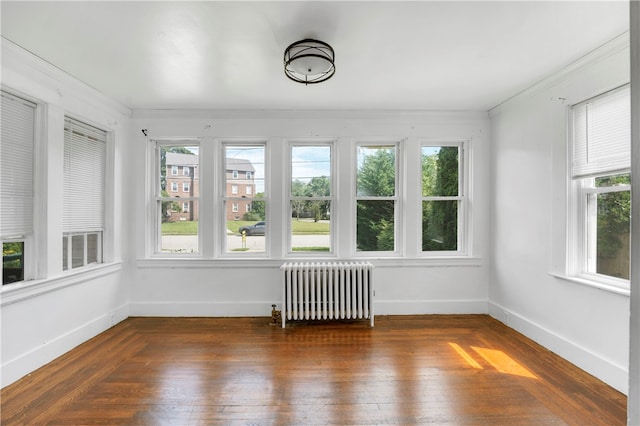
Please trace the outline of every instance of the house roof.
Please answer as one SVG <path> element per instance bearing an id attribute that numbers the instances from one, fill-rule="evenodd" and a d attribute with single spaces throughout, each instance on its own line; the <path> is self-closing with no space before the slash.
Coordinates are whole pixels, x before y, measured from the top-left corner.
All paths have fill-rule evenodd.
<path id="1" fill-rule="evenodd" d="M 255 172 L 255 169 L 253 165 L 250 161 L 245 159 L 231 158 L 226 158 L 226 170 L 248 171 Z"/>
<path id="2" fill-rule="evenodd" d="M 167 152 L 166 155 L 166 166 L 198 166 L 198 155 Z"/>

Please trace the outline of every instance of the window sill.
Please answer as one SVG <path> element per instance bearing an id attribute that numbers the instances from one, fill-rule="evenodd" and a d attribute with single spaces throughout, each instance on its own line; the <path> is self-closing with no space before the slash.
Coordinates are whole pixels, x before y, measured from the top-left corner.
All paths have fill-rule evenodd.
<path id="1" fill-rule="evenodd" d="M 627 283 L 627 288 L 623 287 L 625 282 L 624 280 L 618 280 L 614 279 L 610 280 L 598 280 L 582 277 L 584 276 L 572 276 L 554 273 L 550 273 L 550 275 L 556 278 L 596 288 L 613 293 L 629 297 L 630 295 L 630 290 Z"/>
<path id="2" fill-rule="evenodd" d="M 97 278 L 115 273 L 121 270 L 122 266 L 122 262 L 112 262 L 88 267 L 73 271 L 66 271 L 58 277 L 25 281 L 4 285 L 0 290 L 0 306 L 5 306 L 61 289 L 82 283 Z"/>
<path id="3" fill-rule="evenodd" d="M 481 267 L 484 259 L 477 257 L 443 257 L 421 258 L 376 258 L 363 256 L 350 258 L 336 258 L 324 257 L 320 258 L 302 257 L 290 257 L 279 259 L 254 258 L 240 259 L 213 259 L 191 258 L 160 258 L 138 259 L 136 263 L 137 267 L 143 269 L 164 268 L 179 269 L 222 268 L 230 268 L 235 269 L 279 267 L 286 262 L 316 262 L 320 261 L 331 262 L 369 261 L 379 268 L 392 267 Z"/>

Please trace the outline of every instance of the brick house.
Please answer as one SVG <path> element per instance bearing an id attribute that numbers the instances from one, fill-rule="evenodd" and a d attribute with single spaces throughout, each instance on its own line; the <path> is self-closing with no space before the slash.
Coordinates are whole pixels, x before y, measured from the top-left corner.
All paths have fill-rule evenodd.
<path id="1" fill-rule="evenodd" d="M 166 190 L 170 197 L 180 198 L 199 197 L 199 182 L 198 155 L 166 152 Z M 169 212 L 170 214 L 168 221 L 172 222 L 177 221 L 198 221 L 198 201 L 186 200 L 182 201 L 176 200 L 179 206 L 172 206 Z"/>
<path id="2" fill-rule="evenodd" d="M 244 214 L 251 211 L 252 203 L 252 199 L 255 195 L 256 188 L 254 179 L 255 173 L 255 169 L 250 160 L 233 158 L 226 158 L 226 196 L 229 197 L 226 207 L 226 216 L 227 220 L 242 220 Z"/>

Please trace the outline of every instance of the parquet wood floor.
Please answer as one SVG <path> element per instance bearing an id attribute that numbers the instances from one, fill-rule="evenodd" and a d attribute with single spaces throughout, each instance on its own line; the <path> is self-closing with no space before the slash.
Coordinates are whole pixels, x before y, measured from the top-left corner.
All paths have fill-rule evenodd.
<path id="1" fill-rule="evenodd" d="M 357 425 L 396 424 L 465 425 L 625 425 L 627 397 L 486 315 L 430 315 L 426 316 L 377 316 L 375 328 L 370 328 L 367 322 L 324 322 L 288 323 L 287 329 L 269 325 L 269 318 L 129 318 L 1 391 L 1 425 L 13 425 Z"/>

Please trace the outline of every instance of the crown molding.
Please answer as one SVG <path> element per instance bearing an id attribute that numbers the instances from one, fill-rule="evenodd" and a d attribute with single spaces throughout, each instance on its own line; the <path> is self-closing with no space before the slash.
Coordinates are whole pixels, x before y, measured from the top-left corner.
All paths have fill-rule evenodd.
<path id="1" fill-rule="evenodd" d="M 66 97 L 74 98 L 88 104 L 102 109 L 106 108 L 114 112 L 128 117 L 131 116 L 131 109 L 70 74 L 2 36 L 0 40 L 0 47 L 2 51 L 2 64 L 3 84 L 20 91 L 20 87 L 15 87 L 11 80 L 7 81 L 8 72 L 13 71 L 19 76 L 26 76 L 37 82 L 42 82 L 54 92 L 58 101 Z"/>
<path id="2" fill-rule="evenodd" d="M 489 116 L 493 115 L 499 112 L 503 106 L 518 98 L 525 96 L 530 96 L 543 91 L 584 70 L 585 68 L 603 61 L 620 52 L 630 48 L 630 31 L 626 31 L 599 47 L 593 50 L 571 63 L 552 73 L 548 76 L 506 99 L 494 107 L 489 110 Z"/>
<path id="3" fill-rule="evenodd" d="M 131 118 L 187 118 L 200 119 L 204 118 L 223 119 L 331 119 L 358 120 L 385 119 L 394 120 L 456 120 L 480 120 L 488 118 L 488 111 L 439 111 L 417 110 L 260 110 L 256 109 L 240 110 L 178 109 L 133 109 Z"/>

